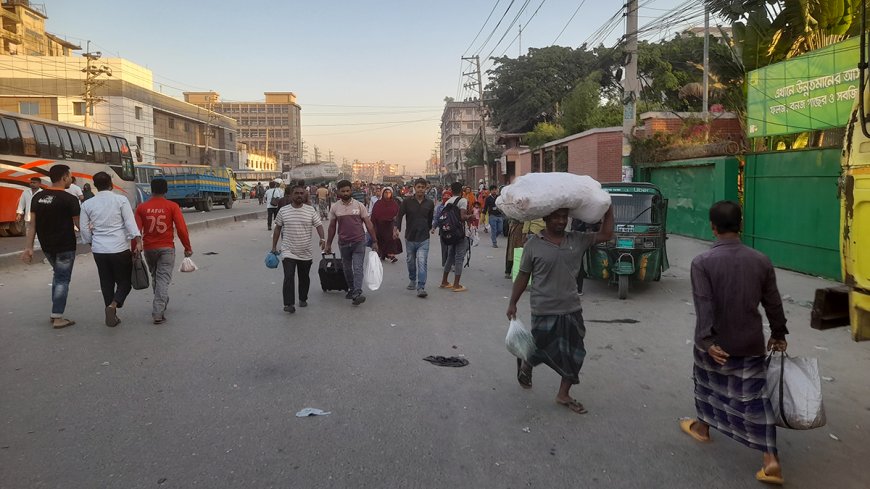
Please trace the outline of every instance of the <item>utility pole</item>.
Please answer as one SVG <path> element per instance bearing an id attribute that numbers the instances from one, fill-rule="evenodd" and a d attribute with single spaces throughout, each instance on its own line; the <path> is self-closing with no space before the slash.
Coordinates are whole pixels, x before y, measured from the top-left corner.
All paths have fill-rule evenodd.
<path id="1" fill-rule="evenodd" d="M 201 164 L 212 166 L 211 147 L 211 139 L 215 134 L 214 126 L 217 119 L 217 113 L 213 110 L 215 109 L 214 105 L 217 101 L 217 93 L 210 91 L 207 99 L 206 110 L 208 111 L 207 116 L 206 125 L 204 133 L 204 152 L 201 158 Z"/>
<path id="2" fill-rule="evenodd" d="M 81 55 L 87 59 L 86 68 L 81 70 L 85 75 L 85 82 L 84 80 L 85 91 L 82 97 L 85 104 L 84 121 L 84 126 L 89 127 L 90 121 L 89 117 L 92 113 L 96 104 L 105 100 L 94 94 L 95 89 L 105 84 L 105 80 L 97 80 L 98 77 L 104 74 L 109 77 L 113 76 L 111 68 L 105 65 L 96 66 L 95 62 L 101 58 L 101 51 L 91 53 L 89 47 L 91 41 L 87 41 L 87 52 Z"/>
<path id="3" fill-rule="evenodd" d="M 471 88 L 476 90 L 478 94 L 478 100 L 480 123 L 480 134 L 482 150 L 482 154 L 486 178 L 491 182 L 490 171 L 490 163 L 488 159 L 488 152 L 486 136 L 486 108 L 484 100 L 484 94 L 483 90 L 479 56 L 476 55 L 471 57 L 463 57 L 462 59 L 466 61 L 473 62 L 473 66 L 474 70 L 463 74 L 470 77 L 473 77 L 471 82 L 466 84 L 466 88 Z"/>
<path id="4" fill-rule="evenodd" d="M 633 170 L 631 166 L 631 139 L 636 122 L 636 109 L 639 96 L 638 61 L 638 0 L 627 0 L 626 31 L 625 65 L 623 85 L 623 140 L 622 159 L 623 181 L 633 181 Z"/>
<path id="5" fill-rule="evenodd" d="M 710 34 L 709 29 L 709 9 L 705 6 L 704 29 L 704 40 L 703 63 L 703 100 L 702 111 L 706 122 L 709 121 L 709 38 Z"/>

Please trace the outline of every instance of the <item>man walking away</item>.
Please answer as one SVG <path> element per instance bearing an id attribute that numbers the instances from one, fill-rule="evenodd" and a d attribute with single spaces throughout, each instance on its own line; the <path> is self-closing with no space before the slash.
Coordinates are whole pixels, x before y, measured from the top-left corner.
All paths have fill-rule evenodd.
<path id="1" fill-rule="evenodd" d="M 421 178 L 414 181 L 414 197 L 403 200 L 396 218 L 395 236 L 397 239 L 401 230 L 403 216 L 408 223 L 405 232 L 407 263 L 409 278 L 408 290 L 417 290 L 417 297 L 424 298 L 428 295 L 425 288 L 427 278 L 428 256 L 430 241 L 430 235 L 433 231 L 432 223 L 434 218 L 434 202 L 426 198 L 427 181 Z"/>
<path id="2" fill-rule="evenodd" d="M 137 207 L 135 216 L 136 222 L 143 236 L 144 252 L 145 259 L 152 276 L 154 298 L 152 302 L 152 317 L 154 324 L 161 324 L 166 321 L 165 314 L 169 300 L 168 288 L 170 284 L 175 263 L 175 251 L 174 236 L 176 232 L 183 246 L 185 258 L 193 255 L 188 230 L 181 209 L 177 204 L 164 198 L 169 188 L 167 181 L 162 178 L 156 178 L 151 181 L 151 198 Z"/>
<path id="3" fill-rule="evenodd" d="M 271 181 L 269 184 L 269 189 L 265 191 L 264 198 L 267 205 L 267 229 L 271 231 L 272 229 L 272 223 L 273 219 L 277 213 L 279 207 L 279 203 L 284 194 L 275 181 Z"/>
<path id="4" fill-rule="evenodd" d="M 316 197 L 318 208 L 321 218 L 326 218 L 328 211 L 330 203 L 330 193 L 328 189 L 325 184 L 321 184 L 316 191 Z"/>
<path id="5" fill-rule="evenodd" d="M 41 191 L 41 181 L 40 177 L 32 177 L 29 181 L 29 186 L 22 191 L 16 212 L 16 222 L 25 222 L 25 229 L 30 226 L 31 218 L 31 204 L 33 196 Z"/>
<path id="6" fill-rule="evenodd" d="M 352 299 L 354 305 L 361 305 L 367 299 L 362 295 L 363 273 L 363 267 L 365 255 L 365 228 L 372 238 L 372 250 L 378 251 L 377 236 L 364 204 L 352 197 L 353 190 L 351 182 L 343 180 L 338 182 L 337 187 L 339 200 L 330 208 L 328 235 L 325 252 L 329 252 L 332 248 L 332 244 L 337 230 L 339 239 L 339 247 L 345 276 L 349 289 L 345 299 Z"/>
<path id="7" fill-rule="evenodd" d="M 272 253 L 278 253 L 278 242 L 281 241 L 280 254 L 284 271 L 283 292 L 284 312 L 295 313 L 295 277 L 298 273 L 300 307 L 307 307 L 308 294 L 310 286 L 310 271 L 313 260 L 311 250 L 312 227 L 316 229 L 320 238 L 320 250 L 325 252 L 326 244 L 322 223 L 319 213 L 311 206 L 304 203 L 307 191 L 302 185 L 298 183 L 291 187 L 291 202 L 287 205 L 282 206 L 276 217 L 272 243 Z"/>
<path id="8" fill-rule="evenodd" d="M 709 442 L 711 427 L 749 447 L 763 452 L 763 466 L 755 475 L 759 481 L 775 484 L 784 483 L 777 453 L 775 423 L 770 402 L 764 395 L 766 380 L 765 350 L 785 351 L 787 347 L 785 336 L 788 330 L 773 266 L 765 255 L 742 244 L 739 237 L 742 215 L 739 205 L 728 200 L 714 203 L 709 212 L 711 227 L 716 240 L 712 248 L 693 259 L 691 267 L 691 278 L 696 315 L 694 362 L 695 403 L 698 419 L 680 419 L 680 428 L 697 441 Z M 763 325 L 758 308 L 762 304 L 770 324 L 771 336 L 765 348 Z"/>
<path id="9" fill-rule="evenodd" d="M 257 182 L 256 189 L 256 195 L 258 199 L 258 205 L 263 205 L 264 201 L 265 193 L 265 189 L 261 182 Z"/>
<path id="10" fill-rule="evenodd" d="M 132 289 L 132 262 L 131 239 L 138 238 L 138 250 L 142 247 L 141 236 L 131 206 L 126 198 L 113 192 L 111 176 L 105 172 L 99 172 L 93 175 L 94 184 L 98 192 L 95 196 L 82 204 L 80 226 L 83 243 L 91 243 L 92 253 L 96 264 L 105 305 L 105 325 L 113 328 L 121 322 L 117 315 L 117 309 L 123 307 L 125 300 Z"/>
<path id="11" fill-rule="evenodd" d="M 499 194 L 498 188 L 493 184 L 490 188 L 490 194 L 486 199 L 483 212 L 488 214 L 488 222 L 490 226 L 490 233 L 493 248 L 497 248 L 497 237 L 503 233 L 504 227 L 504 215 L 498 208 L 496 204 L 496 199 Z"/>
<path id="12" fill-rule="evenodd" d="M 460 283 L 463 267 L 463 262 L 468 249 L 468 238 L 463 234 L 461 238 L 451 243 L 447 242 L 445 236 L 441 234 L 441 247 L 447 249 L 442 281 L 438 288 L 451 289 L 455 292 L 464 292 L 468 289 Z M 468 204 L 466 199 L 462 197 L 462 185 L 455 181 L 451 186 L 451 191 L 454 196 L 449 198 L 442 210 L 438 221 L 444 221 L 444 213 L 453 213 L 453 221 L 458 221 L 457 226 L 464 229 L 465 224 L 469 218 L 467 211 Z M 452 270 L 454 274 L 454 283 L 450 284 L 449 275 Z"/>
<path id="13" fill-rule="evenodd" d="M 612 208 L 605 214 L 601 232 L 597 234 L 566 232 L 569 209 L 562 208 L 545 217 L 546 228 L 538 234 L 530 236 L 524 247 L 518 275 L 514 283 L 507 314 L 508 319 L 516 318 L 518 301 L 532 278 L 530 300 L 532 329 L 536 350 L 527 363 L 517 359 L 517 380 L 523 388 L 532 388 L 532 367 L 543 362 L 554 370 L 562 377 L 556 402 L 579 414 L 588 412 L 581 403 L 570 396 L 571 386 L 579 382 L 579 373 L 586 355 L 584 340 L 586 332 L 582 315 L 581 299 L 576 289 L 576 277 L 581 266 L 583 255 L 587 249 L 595 244 L 611 239 L 613 231 L 613 219 Z"/>
<path id="14" fill-rule="evenodd" d="M 75 322 L 63 317 L 66 305 L 76 250 L 76 237 L 74 228 L 78 223 L 80 211 L 80 204 L 78 199 L 65 191 L 71 183 L 70 167 L 59 164 L 51 167 L 49 171 L 51 186 L 33 196 L 30 208 L 30 225 L 26 232 L 26 246 L 21 256 L 22 261 L 28 264 L 32 262 L 34 251 L 34 240 L 38 236 L 43 251 L 53 270 L 52 290 L 52 309 L 51 316 L 52 326 L 57 329 L 72 326 Z"/>

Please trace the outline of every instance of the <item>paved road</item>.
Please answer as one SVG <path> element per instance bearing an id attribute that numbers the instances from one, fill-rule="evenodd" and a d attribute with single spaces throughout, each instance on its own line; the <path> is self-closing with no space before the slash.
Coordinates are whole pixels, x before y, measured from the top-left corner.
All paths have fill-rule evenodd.
<path id="1" fill-rule="evenodd" d="M 579 416 L 553 403 L 559 378 L 545 366 L 535 370 L 533 391 L 522 390 L 514 379 L 514 361 L 504 348 L 506 298 L 510 284 L 502 275 L 503 248 L 476 247 L 463 280 L 471 290 L 463 295 L 430 287 L 430 297 L 422 301 L 404 289 L 407 280 L 402 263 L 385 266 L 385 284 L 357 309 L 336 293 L 322 294 L 314 277 L 310 306 L 291 315 L 281 312 L 280 273 L 262 267 L 269 238 L 260 221 L 204 230 L 193 237 L 199 272 L 175 275 L 167 324 L 156 327 L 149 322 L 150 294 L 134 291 L 122 313 L 123 323 L 114 330 L 101 325 L 102 310 L 94 265 L 89 255 L 77 258 L 68 314 L 79 324 L 56 332 L 47 325 L 50 273 L 48 266 L 0 271 L 0 479 L 0 488 L 287 488 L 443 488 L 447 487 L 758 488 L 753 476 L 761 455 L 719 435 L 712 444 L 698 445 L 677 430 L 676 418 L 693 413 L 690 340 L 694 326 L 687 263 L 705 244 L 675 237 L 669 241 L 673 267 L 660 283 L 634 289 L 628 301 L 616 300 L 616 291 L 597 282 L 586 284 L 587 361 L 575 393 L 591 411 Z M 867 470 L 857 461 L 870 459 L 870 389 L 870 343 L 852 343 L 845 328 L 820 332 L 809 329 L 809 309 L 801 304 L 825 281 L 780 271 L 781 292 L 789 297 L 790 352 L 819 357 L 824 375 L 828 426 L 809 432 L 778 431 L 787 484 L 793 488 L 867 488 Z M 427 355 L 464 355 L 471 364 L 463 368 L 439 368 L 420 360 Z M 299 419 L 293 414 L 306 406 L 332 411 L 330 416 Z M 621 319 L 639 320 L 636 324 L 596 322 Z M 438 263 L 431 263 L 430 273 L 440 275 Z M 529 319 L 525 300 L 519 314 Z M 440 256 L 435 244 L 429 257 Z"/>

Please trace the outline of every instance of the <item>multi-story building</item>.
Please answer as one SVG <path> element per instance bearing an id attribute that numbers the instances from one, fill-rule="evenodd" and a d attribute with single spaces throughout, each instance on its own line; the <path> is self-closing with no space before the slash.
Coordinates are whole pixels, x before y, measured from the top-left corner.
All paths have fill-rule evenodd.
<path id="1" fill-rule="evenodd" d="M 239 159 L 240 161 L 239 170 L 244 171 L 266 171 L 273 172 L 278 171 L 278 164 L 276 158 L 271 154 L 268 155 L 263 152 L 256 150 L 249 150 L 245 143 L 239 143 Z"/>
<path id="2" fill-rule="evenodd" d="M 82 57 L 52 56 L 0 56 L 0 109 L 43 117 L 64 122 L 88 126 L 113 132 L 123 136 L 139 150 L 145 162 L 206 164 L 238 168 L 236 141 L 237 124 L 234 119 L 204 109 L 153 90 L 153 76 L 151 71 L 127 60 L 119 58 L 100 59 L 90 62 L 92 66 L 98 66 L 103 72 L 91 87 L 94 104 L 88 105 L 84 97 L 89 60 Z"/>
<path id="3" fill-rule="evenodd" d="M 481 121 L 479 104 L 477 100 L 469 100 L 458 102 L 448 99 L 445 105 L 441 120 L 441 163 L 445 179 L 451 181 L 463 180 L 467 178 L 466 151 L 475 139 L 480 137 L 480 127 Z M 487 144 L 492 145 L 496 134 L 494 129 L 487 125 L 485 129 Z"/>
<path id="4" fill-rule="evenodd" d="M 277 155 L 282 171 L 288 171 L 292 167 L 302 162 L 301 115 L 301 108 L 296 101 L 296 95 L 292 92 L 264 92 L 265 100 L 262 102 L 222 102 L 217 92 L 184 92 L 185 101 L 208 109 L 235 119 L 239 126 L 239 141 L 247 145 L 248 149 Z"/>
<path id="5" fill-rule="evenodd" d="M 369 182 L 382 182 L 384 177 L 400 176 L 400 165 L 396 164 L 389 164 L 383 161 L 371 162 L 362 162 L 355 160 L 352 165 L 353 175 L 354 180 Z"/>
<path id="6" fill-rule="evenodd" d="M 38 4 L 32 4 L 27 0 L 2 0 L 0 7 L 0 18 L 2 22 L 0 29 L 0 40 L 1 44 L 0 54 L 7 55 L 71 56 L 73 51 L 81 49 L 78 45 L 69 42 L 45 31 L 45 21 L 47 17 L 44 5 Z"/>

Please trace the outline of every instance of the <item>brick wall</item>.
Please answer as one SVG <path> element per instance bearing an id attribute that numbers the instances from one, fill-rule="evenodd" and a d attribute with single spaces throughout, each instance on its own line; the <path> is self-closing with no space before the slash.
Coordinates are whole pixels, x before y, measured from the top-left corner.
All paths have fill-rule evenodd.
<path id="1" fill-rule="evenodd" d="M 667 112 L 649 112 L 640 115 L 643 124 L 638 132 L 639 136 L 649 136 L 657 132 L 664 132 L 678 135 L 685 127 L 684 119 L 701 119 L 704 115 L 700 113 L 680 113 L 676 114 Z M 712 138 L 737 141 L 743 141 L 744 133 L 736 114 L 726 113 L 718 115 L 711 115 L 710 134 Z"/>
<path id="2" fill-rule="evenodd" d="M 551 150 L 558 148 L 567 148 L 568 154 L 568 172 L 581 175 L 588 175 L 602 182 L 620 182 L 622 177 L 622 134 L 621 129 L 608 129 L 588 131 L 579 136 L 554 145 L 546 149 Z M 518 176 L 531 172 L 532 150 L 518 154 L 516 172 Z M 533 151 L 541 154 L 544 150 L 538 149 Z"/>

